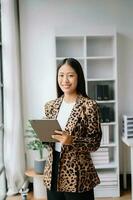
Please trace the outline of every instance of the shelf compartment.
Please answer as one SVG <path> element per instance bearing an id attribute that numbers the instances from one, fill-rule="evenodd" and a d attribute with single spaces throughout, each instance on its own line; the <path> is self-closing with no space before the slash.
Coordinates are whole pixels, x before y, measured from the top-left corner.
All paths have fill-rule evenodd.
<path id="1" fill-rule="evenodd" d="M 105 123 L 103 122 L 107 123 L 114 122 L 116 121 L 116 117 L 115 114 L 116 116 L 115 109 L 115 104 L 110 103 L 106 103 L 104 104 L 99 104 L 100 112 L 101 123 Z"/>
<path id="2" fill-rule="evenodd" d="M 93 55 L 92 57 L 88 57 L 85 59 L 90 60 L 113 60 L 114 58 L 114 56 L 96 56 L 94 57 Z"/>
<path id="3" fill-rule="evenodd" d="M 113 78 L 89 78 L 85 81 L 92 82 L 103 81 L 101 82 L 109 81 L 115 81 L 117 79 Z"/>
<path id="4" fill-rule="evenodd" d="M 118 189 L 119 185 L 119 176 L 116 169 L 105 169 L 101 170 L 103 169 L 99 170 L 97 168 L 98 175 L 100 179 L 101 183 L 97 186 L 96 185 L 95 191 L 97 195 L 96 194 L 97 198 L 99 196 L 100 198 L 101 194 L 101 190 L 105 196 L 106 198 L 107 194 L 112 197 L 112 196 L 116 196 L 116 193 Z M 105 190 L 109 192 L 110 193 L 106 193 L 102 191 L 104 190 L 105 192 Z"/>
<path id="5" fill-rule="evenodd" d="M 97 170 L 99 177 L 101 181 L 101 185 L 105 185 L 103 184 L 107 185 L 108 183 L 108 185 L 117 184 L 118 180 L 117 170 L 115 169 L 103 169 L 105 170 L 100 169 L 102 170 Z"/>
<path id="6" fill-rule="evenodd" d="M 109 60 L 111 59 L 106 60 L 102 60 L 102 59 L 100 60 L 87 60 L 87 79 L 93 78 L 94 79 L 100 79 L 98 78 L 103 79 L 109 79 L 110 77 L 115 78 L 114 76 L 115 72 L 114 64 L 114 60 Z"/>
<path id="7" fill-rule="evenodd" d="M 112 125 L 106 125 L 102 124 L 101 126 L 102 132 L 102 134 L 101 145 L 99 146 L 104 147 L 114 147 L 118 146 L 116 144 L 116 133 L 115 135 L 116 130 L 116 126 Z"/>
<path id="8" fill-rule="evenodd" d="M 56 37 L 56 43 L 59 45 L 56 45 L 56 57 L 83 57 L 84 55 L 84 37 L 80 37 L 76 36 L 78 37 Z"/>
<path id="9" fill-rule="evenodd" d="M 115 89 L 115 85 L 114 81 L 88 81 L 87 84 L 87 92 L 89 96 L 93 99 L 98 101 L 98 103 L 115 103 L 115 92 L 114 94 Z"/>
<path id="10" fill-rule="evenodd" d="M 113 168 L 112 166 L 113 162 L 115 165 L 116 161 L 116 154 L 117 148 L 113 146 L 109 146 L 107 147 L 100 147 L 96 152 L 92 152 L 91 155 L 93 162 L 93 163 L 95 166 L 95 167 L 100 169 L 101 167 L 101 169 L 104 168 Z"/>
<path id="11" fill-rule="evenodd" d="M 102 37 L 98 36 L 100 37 L 87 37 L 87 57 L 108 56 L 113 56 L 113 42 L 114 38 L 111 36 Z"/>

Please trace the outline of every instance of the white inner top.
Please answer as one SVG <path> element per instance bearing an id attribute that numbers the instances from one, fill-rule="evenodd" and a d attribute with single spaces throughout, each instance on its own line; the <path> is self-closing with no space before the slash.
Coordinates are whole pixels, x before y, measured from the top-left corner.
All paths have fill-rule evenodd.
<path id="1" fill-rule="evenodd" d="M 59 111 L 57 118 L 58 121 L 60 125 L 62 130 L 64 131 L 65 129 L 65 127 L 67 123 L 68 119 L 75 104 L 75 102 L 69 103 L 68 103 L 63 100 L 61 105 Z M 55 150 L 59 152 L 61 151 L 61 144 L 60 142 L 56 142 L 55 145 Z"/>

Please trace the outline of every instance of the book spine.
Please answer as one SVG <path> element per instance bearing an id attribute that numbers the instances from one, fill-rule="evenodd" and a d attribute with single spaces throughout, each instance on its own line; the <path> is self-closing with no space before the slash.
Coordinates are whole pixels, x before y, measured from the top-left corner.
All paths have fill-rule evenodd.
<path id="1" fill-rule="evenodd" d="M 109 100 L 109 86 L 107 85 L 103 85 L 103 100 Z"/>
<path id="2" fill-rule="evenodd" d="M 103 86 L 101 85 L 96 85 L 96 99 L 100 101 L 101 100 L 103 100 Z"/>

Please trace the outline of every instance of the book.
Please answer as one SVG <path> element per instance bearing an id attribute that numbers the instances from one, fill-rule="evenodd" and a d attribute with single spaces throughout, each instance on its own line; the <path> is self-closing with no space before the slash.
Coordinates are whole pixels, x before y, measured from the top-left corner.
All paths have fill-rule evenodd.
<path id="1" fill-rule="evenodd" d="M 105 84 L 107 85 L 102 85 L 98 84 L 97 86 L 96 84 L 96 99 L 100 101 L 101 100 L 109 100 L 109 85 Z"/>
<path id="2" fill-rule="evenodd" d="M 103 125 L 101 126 L 102 132 L 102 137 L 101 144 L 109 144 L 109 126 L 107 125 Z"/>
<path id="3" fill-rule="evenodd" d="M 107 164 L 110 162 L 109 152 L 109 148 L 107 147 L 100 147 L 96 152 L 92 152 L 91 155 L 93 162 L 94 165 L 98 165 Z"/>
<path id="4" fill-rule="evenodd" d="M 109 85 L 102 85 L 103 89 L 102 87 L 103 93 L 103 100 L 109 100 Z"/>
<path id="5" fill-rule="evenodd" d="M 100 118 L 101 116 L 101 122 L 110 122 L 110 107 L 106 106 L 101 106 L 103 107 L 100 107 L 101 114 Z"/>
<path id="6" fill-rule="evenodd" d="M 96 85 L 96 99 L 100 101 L 101 100 L 103 100 L 103 85 Z"/>

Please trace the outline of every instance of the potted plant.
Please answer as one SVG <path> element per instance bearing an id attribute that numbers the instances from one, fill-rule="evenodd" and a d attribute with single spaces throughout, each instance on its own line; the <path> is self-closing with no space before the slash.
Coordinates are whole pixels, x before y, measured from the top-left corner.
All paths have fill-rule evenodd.
<path id="1" fill-rule="evenodd" d="M 26 138 L 29 138 L 29 140 L 26 146 L 28 147 L 26 148 L 30 150 L 37 151 L 38 153 L 38 158 L 35 158 L 34 163 L 34 169 L 36 173 L 42 174 L 44 170 L 44 167 L 46 162 L 46 158 L 44 158 L 44 150 L 46 146 L 38 137 L 37 139 L 37 135 L 31 126 L 30 122 L 29 121 L 27 126 L 26 133 Z"/>

